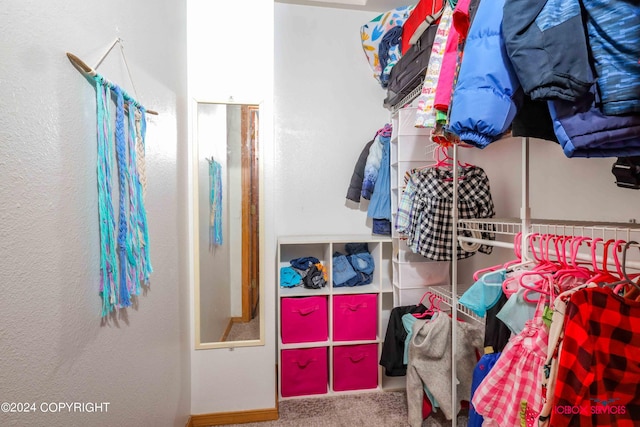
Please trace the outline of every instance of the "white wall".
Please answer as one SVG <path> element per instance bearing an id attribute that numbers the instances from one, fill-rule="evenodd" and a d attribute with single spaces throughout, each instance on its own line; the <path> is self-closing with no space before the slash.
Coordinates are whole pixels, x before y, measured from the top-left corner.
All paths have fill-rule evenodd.
<path id="1" fill-rule="evenodd" d="M 192 414 L 198 414 L 275 408 L 276 399 L 275 394 L 275 254 L 276 250 L 274 189 L 275 185 L 273 123 L 273 2 L 261 0 L 236 0 L 229 2 L 188 0 L 188 65 L 190 97 L 215 102 L 228 102 L 231 95 L 237 103 L 260 103 L 260 144 L 263 175 L 262 182 L 263 189 L 261 215 L 264 242 L 260 270 L 264 275 L 264 306 L 266 343 L 262 346 L 225 349 L 191 350 Z M 195 343 L 193 318 L 190 342 Z"/>
<path id="2" fill-rule="evenodd" d="M 276 3 L 275 98 L 277 153 L 276 204 L 279 208 L 277 226 L 279 235 L 298 234 L 366 234 L 372 232 L 366 217 L 366 203 L 360 207 L 347 205 L 345 196 L 355 164 L 365 144 L 373 138 L 377 130 L 390 120 L 389 112 L 381 106 L 386 93 L 373 77 L 361 45 L 360 27 L 380 13 Z"/>
<path id="3" fill-rule="evenodd" d="M 0 425 L 184 426 L 190 411 L 188 317 L 186 195 L 177 189 L 186 185 L 186 153 L 178 149 L 186 145 L 186 1 L 113 1 L 108 4 L 94 0 L 38 1 L 4 0 L 0 14 L 2 41 L 0 45 L 0 219 L 0 346 L 0 395 L 5 402 L 110 402 L 107 413 L 48 413 L 14 414 L 0 413 Z M 96 163 L 96 102 L 94 86 L 70 63 L 64 52 L 72 52 L 93 66 L 117 36 L 124 40 L 126 58 L 135 84 L 135 92 L 116 47 L 98 70 L 161 115 L 149 118 L 147 138 L 147 208 L 152 266 L 151 289 L 137 303 L 102 325 L 99 292 L 99 251 Z"/>

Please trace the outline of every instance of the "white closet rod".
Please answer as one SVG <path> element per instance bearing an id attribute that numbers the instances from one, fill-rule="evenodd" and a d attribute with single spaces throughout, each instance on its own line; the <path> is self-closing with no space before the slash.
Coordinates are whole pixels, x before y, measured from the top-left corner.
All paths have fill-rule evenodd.
<path id="1" fill-rule="evenodd" d="M 521 222 L 521 229 L 524 234 L 529 233 L 531 229 L 531 209 L 529 205 L 530 201 L 529 187 L 529 148 L 530 146 L 528 137 L 522 137 L 521 163 L 521 210 L 520 214 Z M 528 258 L 528 247 L 521 247 L 521 257 L 523 260 Z"/>
<path id="2" fill-rule="evenodd" d="M 499 247 L 511 249 L 514 249 L 514 243 L 504 242 L 499 241 L 476 238 L 463 236 L 458 236 L 458 240 L 464 242 L 475 243 L 492 246 L 493 247 Z"/>

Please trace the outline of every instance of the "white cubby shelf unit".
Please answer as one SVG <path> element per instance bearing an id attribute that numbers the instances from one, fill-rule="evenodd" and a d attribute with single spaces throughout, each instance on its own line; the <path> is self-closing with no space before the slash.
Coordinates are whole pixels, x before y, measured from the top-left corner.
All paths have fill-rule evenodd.
<path id="1" fill-rule="evenodd" d="M 319 236 L 279 236 L 277 254 L 278 270 L 277 332 L 278 354 L 278 385 L 279 399 L 316 396 L 323 396 L 359 392 L 403 389 L 405 378 L 387 377 L 379 363 L 380 357 L 390 313 L 394 306 L 393 280 L 393 245 L 390 237 L 371 235 L 353 235 Z M 344 246 L 348 243 L 366 243 L 375 265 L 371 284 L 349 287 L 333 287 L 333 253 L 347 254 Z M 326 286 L 319 289 L 312 289 L 301 286 L 291 287 L 280 287 L 281 268 L 291 266 L 290 261 L 302 257 L 315 257 L 325 266 L 328 278 Z M 354 380 L 353 374 L 363 378 Z M 313 369 L 306 368 L 315 364 Z"/>

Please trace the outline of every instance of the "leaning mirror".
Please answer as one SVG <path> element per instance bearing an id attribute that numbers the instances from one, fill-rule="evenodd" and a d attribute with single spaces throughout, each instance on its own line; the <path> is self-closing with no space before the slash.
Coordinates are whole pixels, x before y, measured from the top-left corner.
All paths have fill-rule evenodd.
<path id="1" fill-rule="evenodd" d="M 264 311 L 261 307 L 263 287 L 260 278 L 261 240 L 260 225 L 260 183 L 261 179 L 259 131 L 259 104 L 222 103 L 195 101 L 193 111 L 195 117 L 192 143 L 193 199 L 194 272 L 196 349 L 264 345 Z"/>

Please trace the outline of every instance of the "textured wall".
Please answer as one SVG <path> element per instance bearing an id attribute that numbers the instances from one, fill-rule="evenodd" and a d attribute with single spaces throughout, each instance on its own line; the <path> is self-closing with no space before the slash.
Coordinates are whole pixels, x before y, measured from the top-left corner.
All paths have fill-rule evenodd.
<path id="1" fill-rule="evenodd" d="M 1 42 L 0 46 L 0 266 L 0 346 L 0 401 L 32 402 L 110 402 L 107 413 L 64 413 L 0 414 L 0 425 L 97 426 L 184 426 L 189 413 L 188 301 L 186 244 L 186 195 L 179 189 L 186 185 L 186 160 L 181 149 L 186 143 L 186 1 L 114 1 L 107 3 L 93 0 L 37 1 L 5 0 L 0 11 Z M 100 323 L 98 214 L 96 174 L 96 105 L 94 88 L 69 62 L 64 52 L 71 51 L 93 66 L 116 37 L 122 37 L 135 91 L 116 47 L 98 70 L 161 115 L 149 119 L 147 138 L 147 204 L 153 272 L 150 292 L 139 298 L 139 304 L 104 323 Z"/>
<path id="2" fill-rule="evenodd" d="M 278 234 L 366 234 L 372 232 L 366 213 L 367 201 L 358 206 L 346 205 L 346 193 L 355 164 L 365 144 L 374 137 L 376 131 L 390 120 L 390 113 L 381 106 L 386 93 L 373 77 L 360 41 L 360 27 L 375 17 L 378 13 L 308 6 L 299 6 L 277 3 L 276 8 L 275 88 L 277 187 L 277 203 L 279 207 Z"/>

